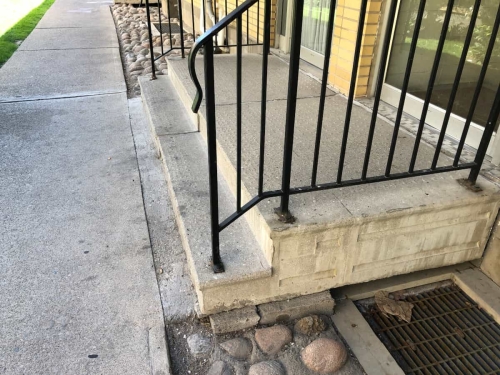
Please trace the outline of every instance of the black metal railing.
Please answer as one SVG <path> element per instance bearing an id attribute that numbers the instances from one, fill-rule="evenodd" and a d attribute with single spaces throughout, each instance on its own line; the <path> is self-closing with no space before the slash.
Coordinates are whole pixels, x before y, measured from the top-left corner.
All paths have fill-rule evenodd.
<path id="1" fill-rule="evenodd" d="M 459 170 L 470 169 L 468 182 L 474 186 L 484 160 L 488 146 L 500 114 L 500 84 L 497 89 L 495 97 L 474 162 L 461 162 L 461 155 L 494 47 L 500 22 L 500 5 L 498 10 L 474 94 L 453 163 L 446 166 L 437 166 L 446 131 L 477 19 L 481 0 L 476 0 L 473 8 L 457 70 L 433 159 L 429 169 L 414 169 L 427 114 L 453 10 L 454 0 L 449 0 L 433 62 L 419 124 L 408 170 L 404 172 L 393 173 L 392 168 L 400 126 L 421 24 L 424 17 L 426 0 L 420 0 L 402 86 L 399 103 L 384 174 L 372 177 L 367 176 L 385 73 L 396 16 L 400 2 L 391 1 L 382 50 L 378 77 L 375 86 L 374 105 L 370 123 L 361 177 L 352 179 L 343 179 L 343 174 L 359 63 L 368 0 L 362 0 L 348 96 L 343 131 L 339 136 L 342 140 L 336 178 L 334 182 L 317 184 L 317 175 L 329 63 L 330 59 L 336 1 L 332 0 L 330 4 L 326 46 L 316 131 L 313 166 L 310 186 L 291 187 L 291 173 L 298 83 L 304 0 L 295 0 L 294 7 L 288 85 L 281 188 L 277 190 L 264 190 L 264 164 L 266 127 L 267 76 L 270 39 L 270 24 L 271 0 L 265 0 L 265 22 L 262 61 L 261 113 L 258 194 L 243 205 L 241 199 L 241 152 L 242 119 L 241 114 L 242 15 L 259 0 L 247 0 L 200 37 L 191 50 L 189 57 L 189 70 L 197 92 L 192 108 L 195 113 L 199 110 L 204 93 L 197 77 L 195 61 L 199 51 L 203 49 L 207 137 L 211 213 L 212 259 L 214 272 L 223 272 L 224 268 L 219 251 L 219 234 L 227 227 L 261 201 L 271 197 L 281 197 L 281 205 L 276 211 L 282 221 L 292 223 L 294 219 L 289 209 L 290 195 L 433 174 Z M 214 39 L 218 33 L 236 20 L 238 39 L 236 57 L 237 70 L 236 93 L 236 106 L 237 110 L 236 125 L 237 142 L 236 149 L 236 172 L 237 184 L 235 212 L 220 222 L 218 204 L 218 178 L 217 171 L 214 57 Z"/>
<path id="2" fill-rule="evenodd" d="M 218 23 L 219 3 L 215 0 L 201 0 L 201 8 L 199 11 L 201 25 L 197 26 L 195 20 L 195 8 L 193 0 L 189 1 L 191 17 L 189 22 L 185 21 L 183 17 L 183 5 L 182 0 L 176 0 L 176 5 L 171 4 L 171 0 L 166 0 L 166 10 L 167 16 L 164 15 L 162 9 L 162 1 L 158 0 L 158 28 L 160 41 L 159 52 L 154 52 L 153 32 L 154 22 L 151 18 L 149 0 L 141 0 L 139 6 L 145 5 L 147 18 L 150 55 L 152 67 L 152 79 L 156 79 L 155 68 L 155 62 L 175 50 L 179 51 L 183 59 L 186 53 L 190 50 L 192 43 L 186 43 L 184 36 L 188 34 L 188 30 L 192 34 L 194 39 L 199 35 L 207 32 L 207 17 L 214 24 Z M 246 35 L 245 42 L 243 42 L 243 35 L 241 32 L 243 29 L 242 18 L 237 26 L 239 28 L 236 33 L 237 39 L 236 43 L 231 43 L 229 36 L 232 25 L 226 22 L 223 29 L 225 33 L 222 43 L 219 43 L 216 37 L 214 41 L 217 53 L 223 52 L 220 48 L 228 48 L 242 46 L 250 47 L 263 45 L 260 34 L 262 33 L 260 22 L 260 0 L 256 0 L 252 5 L 257 5 L 253 9 L 255 13 L 255 36 L 252 38 L 250 25 L 252 18 L 248 12 L 245 23 Z M 224 0 L 224 13 L 227 20 L 228 10 L 228 1 Z M 165 47 L 164 38 L 164 34 L 168 34 L 168 43 Z M 173 41 L 177 35 L 179 40 L 174 43 Z M 239 7 L 238 0 L 236 0 L 236 8 Z M 173 7 L 177 8 L 175 13 Z M 163 28 L 166 23 L 166 29 Z M 221 28 L 218 33 L 223 30 Z"/>

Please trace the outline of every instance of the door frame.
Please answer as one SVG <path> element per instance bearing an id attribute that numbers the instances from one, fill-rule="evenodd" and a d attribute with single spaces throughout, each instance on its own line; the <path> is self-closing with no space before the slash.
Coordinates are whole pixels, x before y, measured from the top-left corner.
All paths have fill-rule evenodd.
<path id="1" fill-rule="evenodd" d="M 278 30 L 278 36 L 277 41 L 279 50 L 286 54 L 290 54 L 291 38 L 291 33 L 293 18 L 293 14 L 294 4 L 295 0 L 282 0 L 278 3 L 282 5 L 284 1 L 287 1 L 286 18 L 285 22 L 286 24 L 286 30 L 285 35 L 281 35 L 281 30 Z M 324 64 L 324 55 L 305 47 L 301 45 L 300 56 L 301 59 L 321 69 L 323 68 Z M 279 20 L 281 28 L 281 12 Z"/>
<path id="2" fill-rule="evenodd" d="M 380 100 L 397 107 L 401 94 L 401 90 L 386 83 L 385 82 L 386 77 L 393 45 L 394 34 L 396 30 L 396 24 L 398 19 L 400 6 L 398 7 L 390 43 L 387 65 L 384 72 L 384 83 Z M 425 123 L 430 126 L 438 130 L 441 130 L 446 110 L 431 103 L 430 102 L 428 109 Z M 404 112 L 418 119 L 420 119 L 425 101 L 407 92 L 404 107 Z M 457 115 L 452 112 L 448 124 L 446 134 L 454 138 L 459 140 L 461 136 L 463 127 L 466 119 Z M 483 127 L 471 121 L 465 144 L 476 149 L 477 149 L 483 133 Z M 500 162 L 500 137 L 496 137 L 496 132 L 494 132 L 491 138 L 487 154 L 493 158 L 493 162 Z M 383 36 L 387 27 L 389 8 L 393 1 L 400 3 L 404 0 L 388 0 L 383 10 L 383 26 L 379 31 L 379 35 Z M 372 66 L 375 71 L 373 82 L 377 82 L 381 55 L 381 49 L 384 41 L 380 37 L 377 49 L 377 57 Z M 374 95 L 375 86 L 374 83 L 370 89 L 371 96 Z"/>

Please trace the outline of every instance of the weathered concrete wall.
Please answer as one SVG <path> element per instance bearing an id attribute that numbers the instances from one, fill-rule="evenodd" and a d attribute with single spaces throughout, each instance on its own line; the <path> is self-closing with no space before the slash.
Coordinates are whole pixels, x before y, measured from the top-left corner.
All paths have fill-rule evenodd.
<path id="1" fill-rule="evenodd" d="M 272 267 L 272 274 L 245 280 L 241 278 L 225 283 L 200 283 L 193 276 L 202 313 L 209 314 L 231 309 L 320 292 L 331 288 L 374 280 L 479 259 L 482 255 L 499 208 L 500 198 L 497 188 L 483 179 L 484 191 L 478 194 L 466 190 L 454 180 L 458 175 L 446 178 L 433 177 L 424 181 L 420 180 L 402 181 L 396 186 L 378 185 L 364 191 L 359 191 L 349 199 L 357 202 L 352 212 L 344 208 L 345 215 L 326 210 L 320 223 L 308 213 L 294 225 L 277 224 L 271 202 L 253 208 L 244 217 L 251 229 L 267 261 Z M 234 197 L 236 190 L 236 180 L 235 169 L 226 151 L 218 142 L 218 167 Z M 188 109 L 192 100 L 173 67 L 169 72 L 169 77 L 176 88 L 184 104 Z M 207 133 L 203 108 L 195 120 L 203 137 Z M 253 197 L 242 183 L 242 200 L 246 201 Z M 329 196 L 319 204 L 326 205 L 339 197 Z M 295 204 L 295 215 L 302 206 Z M 192 269 L 194 276 L 198 270 Z"/>
<path id="2" fill-rule="evenodd" d="M 481 267 L 482 271 L 496 283 L 500 286 L 500 223 L 497 218 L 497 220 L 492 230 L 491 237 L 485 251 L 484 256 L 482 260 Z"/>
<path id="3" fill-rule="evenodd" d="M 272 277 L 200 290 L 200 306 L 203 312 L 207 313 L 275 300 L 313 293 L 345 285 L 360 283 L 407 273 L 470 261 L 481 257 L 487 242 L 490 230 L 499 208 L 498 200 L 483 196 L 476 202 L 439 207 L 414 209 L 375 218 L 369 218 L 348 224 L 330 225 L 319 227 L 302 228 L 283 235 L 273 232 Z M 497 241 L 496 250 L 491 252 L 496 255 L 496 274 L 500 277 L 500 260 Z"/>

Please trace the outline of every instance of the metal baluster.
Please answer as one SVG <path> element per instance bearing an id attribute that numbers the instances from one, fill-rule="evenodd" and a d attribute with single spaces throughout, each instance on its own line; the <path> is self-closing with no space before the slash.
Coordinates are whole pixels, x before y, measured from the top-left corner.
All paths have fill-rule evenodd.
<path id="1" fill-rule="evenodd" d="M 395 149 L 404 107 L 407 92 L 414 58 L 418 40 L 421 25 L 424 13 L 426 2 L 426 0 L 420 0 L 420 3 L 415 24 L 406 67 L 405 73 L 401 90 L 400 99 L 398 104 L 397 113 L 395 121 L 392 139 L 387 161 L 385 174 L 386 178 L 390 176 Z"/>
<path id="2" fill-rule="evenodd" d="M 161 55 L 164 55 L 163 39 L 162 24 L 162 11 L 161 6 L 162 8 L 162 4 L 161 0 L 158 0 L 158 7 L 159 17 L 160 33 L 161 51 Z"/>
<path id="3" fill-rule="evenodd" d="M 288 86 L 285 132 L 284 151 L 282 173 L 282 194 L 280 207 L 276 211 L 279 216 L 281 221 L 288 222 L 293 222 L 294 218 L 289 211 L 289 205 L 293 144 L 296 109 L 298 82 L 299 74 L 300 54 L 302 30 L 304 0 L 296 0 L 294 6 L 294 17 L 292 29 L 292 33 L 290 59 Z"/>
<path id="4" fill-rule="evenodd" d="M 182 58 L 185 58 L 184 38 L 183 21 L 182 8 L 182 4 L 181 0 L 178 0 L 177 2 L 178 6 L 179 20 L 180 30 L 180 34 L 181 52 Z"/>
<path id="5" fill-rule="evenodd" d="M 367 6 L 367 0 L 362 0 L 359 19 L 354 58 L 351 76 L 350 88 L 346 110 L 346 114 L 342 142 L 337 175 L 337 183 L 341 183 L 344 165 L 346 149 L 347 145 L 351 115 L 355 91 L 361 46 L 363 34 L 364 22 Z"/>
<path id="6" fill-rule="evenodd" d="M 476 107 L 482 88 L 490 60 L 491 55 L 495 44 L 500 23 L 500 4 L 499 6 L 495 21 L 490 39 L 485 55 L 484 59 L 474 94 L 471 103 L 464 127 L 460 141 L 458 146 L 453 165 L 456 166 L 458 165 L 468 132 Z"/>
<path id="7" fill-rule="evenodd" d="M 336 4 L 336 0 L 331 0 L 329 11 L 330 11 L 327 26 L 326 43 L 323 68 L 322 81 L 320 95 L 318 117 L 317 124 L 315 145 L 313 162 L 313 166 L 311 182 L 312 186 L 316 185 L 320 146 L 323 122 L 325 102 L 329 67 L 332 44 L 334 23 Z"/>
<path id="8" fill-rule="evenodd" d="M 237 103 L 236 107 L 237 113 L 237 159 L 236 163 L 237 185 L 236 200 L 237 212 L 241 211 L 241 149 L 242 137 L 241 132 L 242 112 L 242 16 L 240 15 L 237 19 L 237 80 L 236 84 L 237 88 L 236 97 Z"/>
<path id="9" fill-rule="evenodd" d="M 194 0 L 191 0 L 191 8 L 192 28 L 193 40 L 197 39 L 196 38 L 195 24 L 194 7 Z"/>
<path id="10" fill-rule="evenodd" d="M 260 24 L 260 0 L 258 0 L 257 3 L 257 45 L 259 44 Z"/>
<path id="11" fill-rule="evenodd" d="M 270 32 L 271 0 L 265 0 L 264 29 L 263 54 L 262 73 L 261 115 L 260 144 L 259 173 L 258 193 L 260 197 L 263 193 L 264 168 L 265 148 L 266 118 L 267 104 L 267 86 L 268 64 L 268 59 L 270 48 Z"/>
<path id="12" fill-rule="evenodd" d="M 246 13 L 246 43 L 248 46 L 249 42 L 249 28 L 250 12 L 250 8 Z"/>
<path id="13" fill-rule="evenodd" d="M 381 94 L 385 78 L 385 74 L 391 42 L 391 38 L 395 22 L 395 17 L 398 7 L 398 0 L 393 0 L 391 3 L 383 47 L 378 75 L 373 108 L 365 155 L 361 179 L 366 181 L 373 140 Z"/>
<path id="14" fill-rule="evenodd" d="M 151 21 L 149 4 L 149 0 L 146 0 L 146 10 L 148 25 L 149 41 L 150 57 L 152 69 L 151 81 L 156 79 L 155 67 L 154 62 L 154 56 L 153 45 L 152 36 Z"/>
<path id="15" fill-rule="evenodd" d="M 435 57 L 431 71 L 428 86 L 420 119 L 411 160 L 409 168 L 411 174 L 414 170 L 421 138 L 430 101 L 441 57 L 453 9 L 454 4 L 454 0 L 449 0 L 447 7 L 439 41 L 438 44 Z"/>
<path id="16" fill-rule="evenodd" d="M 206 107 L 207 141 L 208 160 L 210 197 L 211 236 L 212 242 L 212 265 L 214 273 L 219 273 L 224 272 L 224 267 L 220 255 L 220 243 L 219 239 L 220 233 L 219 219 L 218 196 L 217 158 L 216 133 L 215 98 L 214 75 L 214 49 L 213 40 L 211 37 L 207 42 L 204 48 L 205 93 Z"/>
<path id="17" fill-rule="evenodd" d="M 225 31 L 226 29 L 225 34 L 226 38 L 225 39 L 225 45 L 229 45 L 229 39 L 228 26 L 226 26 Z M 229 15 L 228 14 L 228 5 L 227 0 L 225 0 L 225 16 Z"/>
<path id="18" fill-rule="evenodd" d="M 203 25 L 204 31 L 203 29 L 204 34 L 207 30 L 206 23 L 206 0 L 201 0 L 202 2 L 203 18 Z"/>
<path id="19" fill-rule="evenodd" d="M 481 0 L 476 0 L 471 17 L 471 19 L 467 34 L 465 39 L 462 53 L 459 62 L 454 82 L 451 91 L 446 111 L 440 133 L 431 167 L 431 169 L 435 169 L 437 165 L 441 151 L 442 144 L 446 133 L 446 131 L 453 107 L 453 106 L 460 82 L 462 74 L 466 61 L 469 48 L 472 38 L 481 2 Z"/>
<path id="20" fill-rule="evenodd" d="M 499 117 L 500 111 L 500 85 L 498 85 L 496 94 L 495 99 L 486 124 L 476 155 L 474 162 L 476 165 L 471 170 L 468 180 L 473 184 L 476 182 L 478 176 L 491 139 L 494 129 Z"/>
<path id="21" fill-rule="evenodd" d="M 169 23 L 168 21 L 169 31 L 169 36 L 170 48 L 170 52 L 173 48 L 172 39 L 171 19 L 170 2 L 171 1 L 167 0 L 167 7 L 168 17 Z"/>

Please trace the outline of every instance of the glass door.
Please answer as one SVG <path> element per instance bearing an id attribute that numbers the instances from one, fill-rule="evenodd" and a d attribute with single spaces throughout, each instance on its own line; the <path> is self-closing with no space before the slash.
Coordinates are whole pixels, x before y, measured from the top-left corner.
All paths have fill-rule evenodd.
<path id="1" fill-rule="evenodd" d="M 431 103 L 426 118 L 426 123 L 438 129 L 442 127 L 445 112 L 451 92 L 451 88 L 454 81 L 466 34 L 471 20 L 470 16 L 474 5 L 475 0 L 456 0 L 453 11 L 431 99 Z M 484 0 L 481 5 L 466 63 L 461 78 L 447 130 L 447 134 L 455 138 L 459 139 L 468 113 L 488 43 L 491 35 L 491 31 L 498 7 L 498 0 Z M 427 1 L 420 32 L 404 110 L 416 118 L 421 118 L 423 104 L 447 6 L 448 0 Z M 382 94 L 382 99 L 390 104 L 397 106 L 399 99 L 417 12 L 420 0 L 400 0 L 400 6 L 393 37 L 391 51 Z M 497 43 L 493 52 L 466 143 L 475 148 L 478 147 L 488 115 L 494 99 L 496 89 L 500 81 L 500 43 Z"/>
<path id="2" fill-rule="evenodd" d="M 324 60 L 324 53 L 326 45 L 328 20 L 331 0 L 305 0 L 303 12 L 303 25 L 301 47 L 301 58 L 311 63 L 312 64 L 322 68 Z"/>
<path id="3" fill-rule="evenodd" d="M 301 40 L 301 59 L 321 68 L 323 67 L 324 57 L 324 53 L 326 45 L 327 29 L 331 0 L 304 0 L 303 17 L 303 26 Z M 290 48 L 293 17 L 293 0 L 278 0 L 277 19 L 277 25 L 279 49 L 284 53 L 290 53 Z"/>

